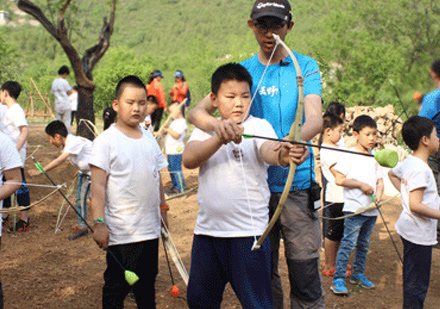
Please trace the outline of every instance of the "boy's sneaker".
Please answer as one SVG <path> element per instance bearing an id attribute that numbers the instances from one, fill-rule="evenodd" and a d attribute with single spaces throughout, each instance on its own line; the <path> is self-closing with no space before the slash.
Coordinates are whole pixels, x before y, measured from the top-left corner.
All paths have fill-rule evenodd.
<path id="1" fill-rule="evenodd" d="M 86 229 L 76 229 L 73 234 L 68 236 L 68 239 L 71 240 L 75 240 L 79 238 L 84 236 L 88 236 L 88 230 Z"/>
<path id="2" fill-rule="evenodd" d="M 333 292 L 334 294 L 339 295 L 348 295 L 348 291 L 345 285 L 345 283 L 344 279 L 335 279 L 333 282 L 332 286 L 330 288 Z"/>
<path id="3" fill-rule="evenodd" d="M 370 289 L 375 288 L 375 287 L 374 283 L 367 279 L 364 275 L 365 274 L 353 274 L 350 279 L 350 283 L 355 284 L 360 284 L 362 288 Z"/>
<path id="4" fill-rule="evenodd" d="M 23 232 L 21 233 L 28 232 L 30 229 L 29 222 L 30 221 L 26 222 L 21 219 L 16 223 L 15 228 L 15 232 Z M 14 230 L 13 226 L 11 226 L 8 230 L 9 232 L 13 232 Z"/>

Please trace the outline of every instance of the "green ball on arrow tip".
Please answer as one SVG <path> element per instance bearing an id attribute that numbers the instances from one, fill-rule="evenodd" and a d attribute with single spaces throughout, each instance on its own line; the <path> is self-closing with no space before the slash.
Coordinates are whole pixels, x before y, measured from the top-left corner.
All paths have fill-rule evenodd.
<path id="1" fill-rule="evenodd" d="M 395 150 L 389 149 L 383 149 L 374 154 L 374 156 L 375 160 L 382 166 L 392 168 L 396 166 L 399 160 L 399 158 L 398 154 Z"/>
<path id="2" fill-rule="evenodd" d="M 127 270 L 124 271 L 125 279 L 130 286 L 133 286 L 139 279 L 139 277 L 134 272 Z"/>

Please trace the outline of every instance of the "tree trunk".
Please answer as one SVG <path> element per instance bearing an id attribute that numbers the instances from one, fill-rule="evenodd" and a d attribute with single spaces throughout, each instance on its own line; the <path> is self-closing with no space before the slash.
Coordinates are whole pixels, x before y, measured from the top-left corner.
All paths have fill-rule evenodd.
<path id="1" fill-rule="evenodd" d="M 81 119 L 90 120 L 94 125 L 95 121 L 93 103 L 93 93 L 94 89 L 82 87 L 83 86 L 78 85 L 78 97 L 77 120 Z M 93 126 L 82 120 L 78 125 L 76 134 L 87 138 L 92 141 L 94 140 L 96 132 L 94 130 Z"/>

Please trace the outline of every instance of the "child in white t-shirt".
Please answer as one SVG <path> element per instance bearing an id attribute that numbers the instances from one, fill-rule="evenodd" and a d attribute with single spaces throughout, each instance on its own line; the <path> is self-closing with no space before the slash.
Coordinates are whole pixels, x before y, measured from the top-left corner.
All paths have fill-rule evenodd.
<path id="1" fill-rule="evenodd" d="M 92 142 L 85 138 L 68 134 L 67 128 L 62 121 L 56 120 L 48 124 L 45 129 L 46 134 L 49 136 L 49 142 L 53 145 L 59 148 L 62 148 L 62 153 L 55 159 L 46 165 L 44 168 L 46 172 L 51 170 L 68 160 L 79 170 L 76 197 L 76 209 L 81 216 L 78 216 L 78 229 L 75 230 L 73 234 L 68 237 L 71 240 L 75 240 L 83 236 L 88 236 L 87 224 L 82 220 L 87 218 L 87 199 L 90 189 L 90 168 L 88 163 L 92 152 Z M 32 169 L 27 173 L 32 177 L 42 174 L 38 169 Z"/>
<path id="2" fill-rule="evenodd" d="M 21 179 L 20 170 L 22 163 L 18 152 L 15 146 L 12 142 L 9 137 L 4 134 L 5 133 L 0 132 L 0 209 L 2 209 L 3 201 L 4 199 L 12 194 L 20 188 Z M 1 281 L 0 283 L 0 308 L 3 308 L 3 292 L 1 288 Z M 2 231 L 0 228 L 0 239 L 1 241 Z"/>
<path id="3" fill-rule="evenodd" d="M 24 165 L 26 158 L 26 148 L 29 131 L 25 113 L 21 107 L 17 102 L 17 100 L 21 92 L 21 87 L 19 83 L 14 81 L 7 81 L 2 86 L 0 92 L 0 101 L 7 107 L 7 111 L 3 114 L 2 124 L 6 134 L 10 137 L 12 141 L 16 146 L 22 160 L 21 173 L 23 185 L 19 189 L 16 194 L 17 200 L 19 206 L 30 206 L 30 197 L 28 187 L 27 189 L 24 173 Z M 29 231 L 29 210 L 20 211 L 20 219 L 16 222 L 15 231 L 21 232 L 25 232 Z M 4 199 L 4 207 L 9 208 L 11 204 L 10 198 Z M 11 226 L 8 230 L 13 231 L 14 227 Z M 4 218 L 6 224 L 9 217 Z"/>
<path id="4" fill-rule="evenodd" d="M 70 93 L 69 98 L 71 105 L 71 119 L 70 124 L 72 125 L 75 119 L 78 105 L 78 88 L 75 84 L 75 86 L 73 86 L 71 90 L 71 95 Z"/>
<path id="5" fill-rule="evenodd" d="M 395 188 L 401 192 L 403 210 L 396 224 L 396 231 L 401 236 L 404 248 L 403 271 L 403 293 L 404 297 L 403 308 L 423 308 L 424 301 L 429 287 L 432 258 L 432 247 L 437 244 L 437 222 L 440 217 L 439 205 L 440 201 L 434 176 L 428 164 L 428 157 L 438 152 L 439 146 L 439 138 L 434 123 L 428 118 L 417 116 L 412 116 L 404 123 L 402 129 L 402 137 L 413 153 L 389 172 L 389 177 Z"/>
<path id="6" fill-rule="evenodd" d="M 338 151 L 326 149 L 320 149 L 320 156 L 321 170 L 326 181 L 325 194 L 325 206 L 327 209 L 327 216 L 331 218 L 337 218 L 343 216 L 344 196 L 343 187 L 336 185 L 335 180 L 336 173 L 335 166 L 339 160 L 340 153 Z M 325 262 L 323 271 L 323 275 L 328 276 L 333 276 L 335 271 L 336 255 L 343 235 L 344 225 L 344 220 L 328 220 L 325 232 L 324 246 L 325 250 Z M 329 147 L 340 148 L 337 144 L 341 139 L 341 132 L 343 124 L 343 120 L 338 116 L 332 113 L 326 112 L 323 117 L 324 122 L 321 137 L 322 141 L 322 145 Z"/>
<path id="7" fill-rule="evenodd" d="M 356 255 L 353 264 L 353 272 L 349 282 L 355 284 L 367 289 L 375 288 L 374 283 L 367 279 L 364 274 L 366 261 L 371 234 L 372 234 L 378 214 L 378 210 L 372 210 L 359 215 L 344 219 L 344 231 L 336 259 L 336 269 L 331 290 L 336 294 L 348 295 L 348 291 L 345 285 L 346 270 L 351 253 L 356 249 Z M 336 184 L 344 187 L 344 203 L 343 212 L 353 213 L 361 207 L 367 206 L 373 202 L 371 195 L 375 194 L 377 203 L 381 199 L 383 191 L 382 169 L 374 158 L 362 155 L 348 154 L 343 154 L 340 158 L 334 168 L 337 172 L 335 179 Z M 377 124 L 372 118 L 366 115 L 361 115 L 356 118 L 353 123 L 353 135 L 356 139 L 356 144 L 352 150 L 362 153 L 370 154 L 377 141 Z"/>
<path id="8" fill-rule="evenodd" d="M 55 99 L 54 103 L 55 111 L 55 116 L 56 120 L 60 120 L 64 122 L 69 133 L 71 130 L 71 104 L 69 96 L 72 92 L 72 88 L 69 83 L 66 79 L 70 72 L 68 66 L 62 66 L 58 72 L 58 77 L 53 81 L 51 89 L 51 93 L 53 94 Z"/>
<path id="9" fill-rule="evenodd" d="M 124 271 L 121 266 L 136 273 L 140 279 L 133 287 L 136 301 L 139 308 L 155 308 L 155 281 L 158 270 L 158 243 L 161 232 L 161 215 L 166 223 L 166 212 L 168 208 L 165 201 L 160 171 L 167 166 L 167 162 L 151 132 L 140 128 L 139 123 L 146 117 L 147 100 L 146 87 L 137 76 L 127 76 L 120 81 L 116 88 L 116 98 L 113 102 L 113 108 L 117 113 L 118 121 L 98 136 L 93 143 L 92 157 L 89 162 L 92 175 L 92 210 L 94 226 L 94 239 L 100 248 L 105 249 L 113 254 L 107 253 L 107 268 L 104 275 L 103 308 L 122 308 L 125 297 L 131 289 L 130 285 L 124 280 Z"/>
<path id="10" fill-rule="evenodd" d="M 267 172 L 268 164 L 288 165 L 291 145 L 282 143 L 281 149 L 277 143 L 258 139 L 247 140 L 243 138 L 238 145 L 232 142 L 227 144 L 216 134 L 195 129 L 183 153 L 183 164 L 188 168 L 199 168 L 199 178 L 198 201 L 200 207 L 194 234 L 187 299 L 190 308 L 219 308 L 225 286 L 229 281 L 244 308 L 273 308 L 273 300 L 270 273 L 270 241 L 264 241 L 260 250 L 250 251 L 257 236 L 263 233 L 268 224 L 269 216 L 269 202 L 270 194 L 267 182 Z M 212 76 L 211 97 L 213 104 L 219 111 L 223 121 L 235 122 L 243 126 L 244 133 L 276 138 L 276 133 L 266 120 L 252 117 L 244 119 L 250 104 L 252 79 L 247 70 L 239 64 L 227 64 L 218 68 Z"/>
<path id="11" fill-rule="evenodd" d="M 185 190 L 185 182 L 182 170 L 182 155 L 185 145 L 184 140 L 188 127 L 182 111 L 185 107 L 177 102 L 172 102 L 168 107 L 173 120 L 171 123 L 167 122 L 163 125 L 163 128 L 160 133 L 165 136 L 164 141 L 165 149 L 168 159 L 168 168 L 174 191 L 170 193 L 183 193 Z"/>
<path id="12" fill-rule="evenodd" d="M 155 111 L 159 104 L 157 99 L 156 96 L 152 95 L 149 95 L 147 98 L 147 115 L 144 120 L 144 121 L 141 122 L 140 125 L 143 129 L 150 130 L 152 134 L 153 132 L 154 134 L 154 128 L 155 127 L 151 126 L 152 119 L 151 118 L 151 114 Z"/>

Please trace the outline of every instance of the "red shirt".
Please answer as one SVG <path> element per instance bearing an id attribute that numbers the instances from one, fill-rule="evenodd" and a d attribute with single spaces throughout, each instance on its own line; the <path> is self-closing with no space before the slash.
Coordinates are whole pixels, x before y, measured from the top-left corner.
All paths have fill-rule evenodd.
<path id="1" fill-rule="evenodd" d="M 179 81 L 175 83 L 172 89 L 171 91 L 170 89 L 170 95 L 172 98 L 172 102 L 176 101 L 180 103 L 187 97 L 188 87 L 188 85 L 186 81 Z"/>
<path id="2" fill-rule="evenodd" d="M 166 109 L 167 107 L 163 85 L 158 80 L 154 79 L 151 83 L 147 85 L 146 90 L 147 88 L 147 95 L 153 95 L 157 98 L 159 103 L 158 106 L 159 107 Z"/>

